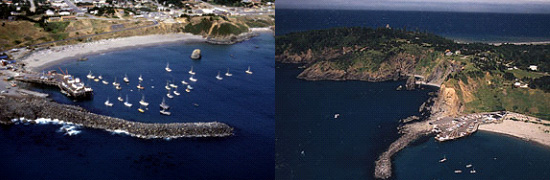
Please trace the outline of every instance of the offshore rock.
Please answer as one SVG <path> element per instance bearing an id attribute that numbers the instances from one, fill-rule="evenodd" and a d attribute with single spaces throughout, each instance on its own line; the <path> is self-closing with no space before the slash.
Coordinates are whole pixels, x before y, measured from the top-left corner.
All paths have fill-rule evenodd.
<path id="1" fill-rule="evenodd" d="M 195 49 L 192 53 L 191 55 L 191 59 L 197 60 L 201 58 L 201 50 L 199 49 Z"/>

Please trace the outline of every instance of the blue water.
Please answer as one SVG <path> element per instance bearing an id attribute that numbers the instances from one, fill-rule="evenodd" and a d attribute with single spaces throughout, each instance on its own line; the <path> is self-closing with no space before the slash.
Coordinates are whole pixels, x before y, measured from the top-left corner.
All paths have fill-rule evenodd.
<path id="1" fill-rule="evenodd" d="M 118 92 L 111 84 L 105 85 L 100 82 L 88 82 L 93 89 L 95 94 L 92 100 L 74 102 L 60 93 L 54 88 L 34 88 L 40 91 L 49 93 L 54 100 L 63 103 L 78 105 L 96 113 L 142 122 L 200 122 L 217 121 L 225 123 L 235 128 L 235 136 L 224 138 L 184 138 L 168 140 L 145 140 L 123 135 L 114 135 L 106 131 L 82 128 L 82 133 L 70 137 L 56 131 L 60 125 L 20 125 L 5 127 L 0 131 L 1 169 L 4 179 L 34 179 L 39 176 L 48 179 L 72 178 L 80 179 L 272 179 L 274 175 L 274 133 L 275 129 L 274 114 L 274 37 L 266 33 L 247 41 L 233 45 L 212 45 L 204 43 L 176 43 L 116 51 L 88 56 L 89 60 L 83 62 L 71 61 L 45 69 L 68 69 L 69 73 L 86 80 L 86 76 L 90 69 L 96 76 L 100 74 L 111 83 L 116 75 L 123 88 Z M 172 116 L 160 116 L 159 105 L 168 92 L 164 88 L 167 80 L 174 81 L 181 95 L 166 100 L 171 107 Z M 148 110 L 142 114 L 137 111 L 142 94 L 150 104 Z M 200 61 L 193 61 L 188 57 L 195 48 L 201 49 L 203 56 Z M 127 93 L 130 101 L 135 106 L 128 108 L 116 100 L 120 93 L 124 99 Z M 194 83 L 188 80 L 190 66 L 194 67 L 198 81 Z M 189 82 L 195 88 L 187 94 L 182 87 L 181 80 Z M 145 90 L 140 91 L 136 88 L 139 74 L 143 75 Z M 114 107 L 107 107 L 103 104 L 108 97 L 114 103 Z M 129 86 L 121 81 L 125 73 L 130 79 Z M 214 78 L 220 70 L 224 78 L 221 82 Z M 173 72 L 168 73 L 164 69 L 168 61 Z M 244 72 L 249 66 L 254 73 L 250 76 Z M 224 77 L 228 67 L 233 77 Z"/>
<path id="2" fill-rule="evenodd" d="M 390 11 L 372 11 L 350 10 L 310 10 L 288 9 L 277 9 L 277 17 L 276 22 L 278 35 L 299 31 L 330 28 L 331 27 L 349 27 L 353 26 L 374 27 L 384 27 L 388 24 L 392 27 L 413 30 L 425 31 L 460 41 L 506 42 L 546 41 L 550 40 L 550 20 L 550 14 L 513 14 L 479 13 L 441 12 Z"/>
<path id="3" fill-rule="evenodd" d="M 370 179 L 374 172 L 374 162 L 379 154 L 383 152 L 398 136 L 396 128 L 399 120 L 412 115 L 419 115 L 419 107 L 428 97 L 428 93 L 432 90 L 400 91 L 394 90 L 400 85 L 404 85 L 404 81 L 376 83 L 353 81 L 344 82 L 322 81 L 304 81 L 295 78 L 300 71 L 296 65 L 277 64 L 276 83 L 276 159 L 277 163 L 276 174 L 277 179 Z M 336 113 L 341 115 L 337 118 L 333 118 Z"/>
<path id="4" fill-rule="evenodd" d="M 326 81 L 311 82 L 295 79 L 301 71 L 297 65 L 276 64 L 276 179 L 373 179 L 375 159 L 398 137 L 397 130 L 398 120 L 411 115 L 417 115 L 419 106 L 427 99 L 429 90 L 407 91 L 395 91 L 395 88 L 404 82 L 388 82 L 374 83 L 351 81 L 342 82 Z M 429 136 L 412 144 L 393 158 L 394 179 L 549 179 L 550 148 L 506 136 L 483 132 L 478 132 L 471 136 L 453 142 L 437 143 Z M 277 9 L 277 34 L 342 26 L 358 26 L 379 27 L 388 24 L 394 27 L 407 25 L 407 29 L 419 29 L 450 37 L 480 41 L 498 41 L 549 40 L 550 36 L 548 15 L 460 13 L 367 11 L 299 10 L 285 10 Z M 464 165 L 472 163 L 477 172 L 471 175 Z M 445 164 L 437 163 L 444 155 L 449 159 Z M 463 170 L 463 174 L 457 175 L 452 172 L 459 168 Z M 336 112 L 342 115 L 337 119 L 332 118 Z"/>

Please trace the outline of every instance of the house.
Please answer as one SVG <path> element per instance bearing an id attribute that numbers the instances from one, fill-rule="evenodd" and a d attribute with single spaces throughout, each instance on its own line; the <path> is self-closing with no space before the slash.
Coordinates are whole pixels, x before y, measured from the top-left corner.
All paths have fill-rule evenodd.
<path id="1" fill-rule="evenodd" d="M 67 16 L 71 15 L 71 13 L 67 11 L 61 11 L 63 12 L 59 12 L 59 15 L 63 16 Z"/>
<path id="2" fill-rule="evenodd" d="M 533 71 L 537 71 L 538 69 L 539 68 L 535 65 L 531 65 L 530 64 L 529 69 Z"/>
<path id="3" fill-rule="evenodd" d="M 520 87 L 521 85 L 521 83 L 519 82 L 515 82 L 514 85 L 514 87 Z"/>
<path id="4" fill-rule="evenodd" d="M 51 16 L 55 15 L 55 12 L 53 11 L 48 9 L 46 12 L 46 16 Z"/>

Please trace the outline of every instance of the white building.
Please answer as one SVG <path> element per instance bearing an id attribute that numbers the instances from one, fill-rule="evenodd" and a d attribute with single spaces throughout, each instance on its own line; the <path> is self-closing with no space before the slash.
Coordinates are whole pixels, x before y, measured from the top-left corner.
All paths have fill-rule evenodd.
<path id="1" fill-rule="evenodd" d="M 529 68 L 530 70 L 537 71 L 538 67 L 535 65 L 530 65 Z"/>
<path id="2" fill-rule="evenodd" d="M 60 11 L 59 15 L 64 16 L 72 15 L 70 14 L 72 13 L 65 11 L 61 12 Z"/>
<path id="3" fill-rule="evenodd" d="M 55 12 L 51 10 L 48 10 L 45 12 L 46 16 L 54 16 L 55 14 Z"/>

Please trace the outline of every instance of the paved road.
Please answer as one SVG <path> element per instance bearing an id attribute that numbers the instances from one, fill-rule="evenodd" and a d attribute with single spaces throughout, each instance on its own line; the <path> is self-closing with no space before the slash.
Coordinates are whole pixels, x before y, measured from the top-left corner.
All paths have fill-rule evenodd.
<path id="1" fill-rule="evenodd" d="M 73 1 L 68 0 L 64 0 L 66 4 L 67 4 L 72 8 L 75 10 L 73 11 L 78 13 L 79 12 L 86 12 L 81 10 L 73 3 L 71 2 Z"/>

